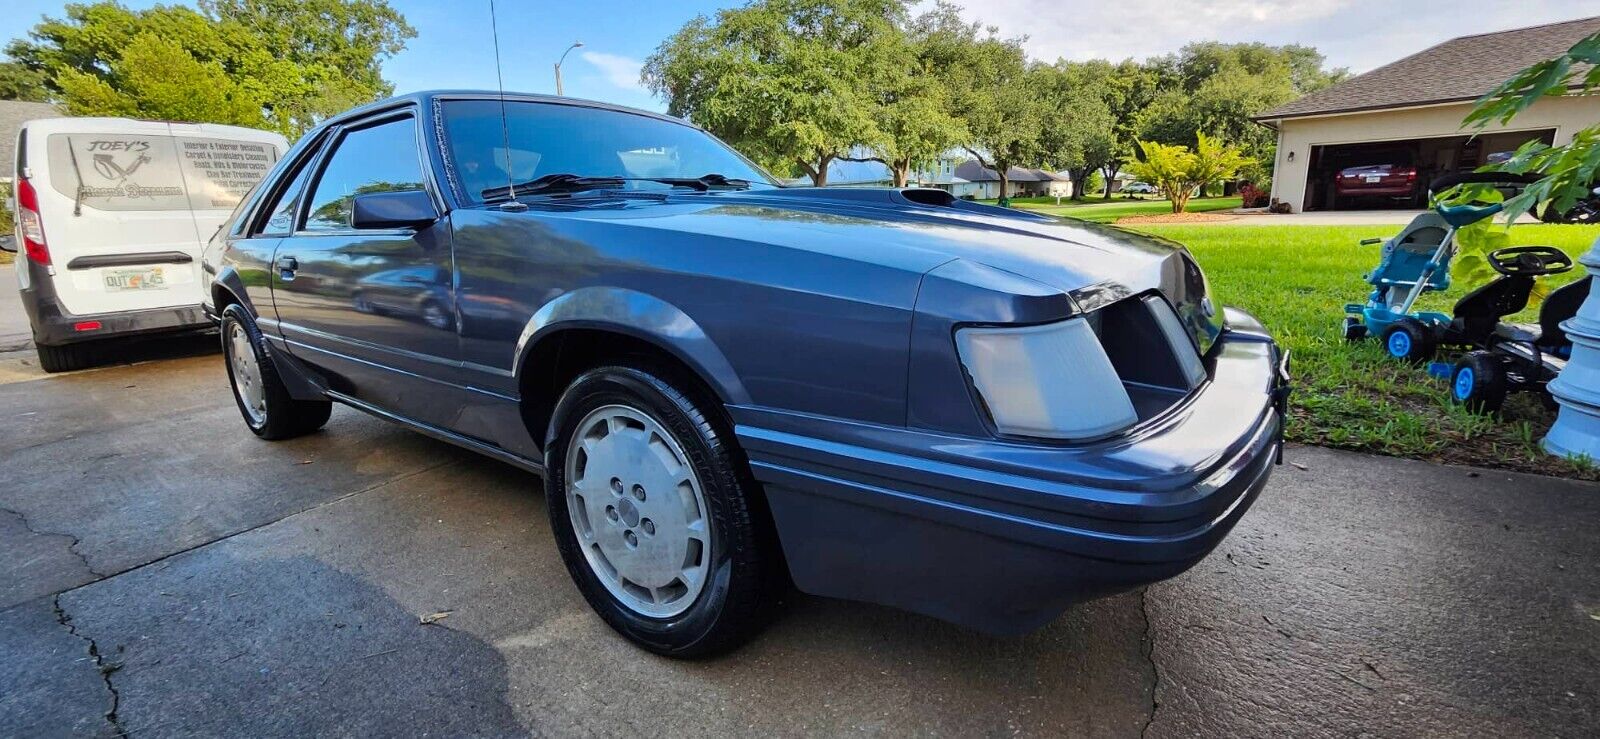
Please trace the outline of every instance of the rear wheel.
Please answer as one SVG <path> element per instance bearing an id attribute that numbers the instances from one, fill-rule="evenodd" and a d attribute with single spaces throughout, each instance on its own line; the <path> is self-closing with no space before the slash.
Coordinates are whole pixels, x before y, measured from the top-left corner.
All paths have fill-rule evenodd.
<path id="1" fill-rule="evenodd" d="M 1435 354 L 1436 344 L 1433 334 L 1426 326 L 1416 319 L 1407 317 L 1400 320 L 1386 328 L 1382 335 L 1384 349 L 1389 356 L 1415 364 L 1420 364 L 1432 358 Z"/>
<path id="2" fill-rule="evenodd" d="M 1475 413 L 1492 414 L 1499 411 L 1507 395 L 1505 372 L 1498 359 L 1490 352 L 1480 350 L 1468 353 L 1455 364 L 1451 378 L 1451 400 Z"/>
<path id="3" fill-rule="evenodd" d="M 775 558 L 760 524 L 758 492 L 740 460 L 729 428 L 715 420 L 707 399 L 693 399 L 686 386 L 664 379 L 673 375 L 645 367 L 609 366 L 587 371 L 567 387 L 555 410 L 547 437 L 545 487 L 551 525 L 569 573 L 592 608 L 617 631 L 649 651 L 673 657 L 700 657 L 724 651 L 744 641 L 760 627 L 774 583 L 767 573 Z"/>
<path id="4" fill-rule="evenodd" d="M 1358 341 L 1365 338 L 1368 332 L 1364 323 L 1359 319 L 1353 316 L 1348 316 L 1343 319 L 1342 326 L 1342 334 L 1344 339 L 1351 342 Z"/>
<path id="5" fill-rule="evenodd" d="M 93 342 L 85 342 L 62 345 L 54 345 L 36 344 L 36 352 L 41 369 L 51 373 L 79 370 L 94 365 L 101 357 L 100 345 Z"/>
<path id="6" fill-rule="evenodd" d="M 270 348 L 246 311 L 236 303 L 224 310 L 221 331 L 225 362 L 236 403 L 248 427 L 259 437 L 270 440 L 288 439 L 315 431 L 323 426 L 331 416 L 331 402 L 326 400 L 297 400 L 291 396 L 278 374 L 269 354 Z"/>

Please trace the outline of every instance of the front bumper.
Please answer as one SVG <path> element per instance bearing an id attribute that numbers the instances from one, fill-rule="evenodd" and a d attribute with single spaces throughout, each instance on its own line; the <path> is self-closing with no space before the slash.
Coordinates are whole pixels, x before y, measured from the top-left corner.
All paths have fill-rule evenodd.
<path id="1" fill-rule="evenodd" d="M 801 591 L 891 605 L 993 633 L 1020 633 L 1046 624 L 1072 603 L 1176 576 L 1205 557 L 1248 509 L 1280 457 L 1288 391 L 1287 358 L 1250 315 L 1229 310 L 1229 328 L 1208 358 L 1211 379 L 1178 407 L 1121 438 L 1091 445 L 1048 445 L 948 436 L 920 430 L 844 423 L 736 407 L 736 431 L 767 496 L 793 579 Z"/>

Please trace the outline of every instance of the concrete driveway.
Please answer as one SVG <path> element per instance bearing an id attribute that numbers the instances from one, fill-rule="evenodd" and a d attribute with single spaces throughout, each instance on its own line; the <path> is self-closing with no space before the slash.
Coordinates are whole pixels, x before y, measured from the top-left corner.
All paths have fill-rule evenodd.
<path id="1" fill-rule="evenodd" d="M 863 734 L 1192 736 L 1517 735 L 1595 736 L 1600 726 L 1600 486 L 1296 447 L 1234 534 L 1197 569 L 1165 584 L 1080 606 L 1029 637 L 999 640 L 879 607 L 793 595 L 767 633 L 729 657 L 686 664 L 648 656 L 609 632 L 572 587 L 552 545 L 537 478 L 341 408 L 323 433 L 285 443 L 259 442 L 242 428 L 215 355 L 202 354 L 44 378 L 19 368 L 0 394 L 0 736 L 395 735 L 766 735 Z"/>

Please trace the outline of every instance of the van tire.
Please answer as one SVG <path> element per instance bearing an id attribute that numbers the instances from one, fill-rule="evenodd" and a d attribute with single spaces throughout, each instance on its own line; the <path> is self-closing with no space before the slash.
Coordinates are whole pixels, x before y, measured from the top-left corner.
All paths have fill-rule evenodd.
<path id="1" fill-rule="evenodd" d="M 254 322 L 242 306 L 235 304 L 224 309 L 221 327 L 224 361 L 232 393 L 247 427 L 260 438 L 270 440 L 284 440 L 311 433 L 321 428 L 330 419 L 332 404 L 330 400 L 297 400 L 290 395 L 277 370 L 270 354 L 272 350 Z M 259 377 L 263 406 L 258 419 L 247 406 L 246 399 L 235 379 L 234 346 L 230 339 L 235 328 L 243 332 Z"/>
<path id="2" fill-rule="evenodd" d="M 36 344 L 36 352 L 40 367 L 48 373 L 54 373 L 78 370 L 93 366 L 101 356 L 98 345 L 92 342 L 61 345 Z"/>

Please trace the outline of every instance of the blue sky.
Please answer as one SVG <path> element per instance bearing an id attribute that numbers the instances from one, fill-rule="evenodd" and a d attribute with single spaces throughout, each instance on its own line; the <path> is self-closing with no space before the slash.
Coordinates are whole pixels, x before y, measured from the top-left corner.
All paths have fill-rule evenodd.
<path id="1" fill-rule="evenodd" d="M 1547 0 L 1407 0 L 1117 0 L 960 0 L 969 18 L 998 26 L 1004 35 L 1028 35 L 1027 50 L 1034 59 L 1141 58 L 1175 51 L 1190 41 L 1209 40 L 1307 44 L 1321 49 L 1333 63 L 1362 72 L 1452 37 L 1600 14 L 1593 1 Z M 658 110 L 664 107 L 637 84 L 638 65 L 663 39 L 695 15 L 742 3 L 705 0 L 638 0 L 626 2 L 500 0 L 497 7 L 507 90 L 554 92 L 552 64 L 571 42 L 585 42 L 562 66 L 566 94 Z M 384 72 L 400 92 L 447 87 L 494 88 L 495 79 L 487 0 L 390 0 L 419 32 L 405 51 L 385 64 Z M 61 0 L 4 0 L 12 10 L 0 15 L 0 40 L 22 36 L 43 15 L 62 15 Z M 147 0 L 126 0 L 130 7 L 149 6 Z"/>

